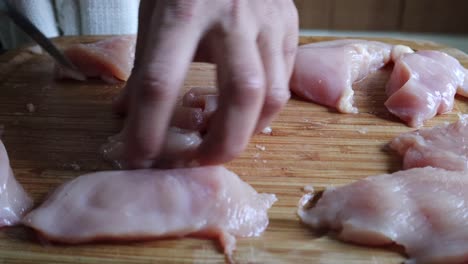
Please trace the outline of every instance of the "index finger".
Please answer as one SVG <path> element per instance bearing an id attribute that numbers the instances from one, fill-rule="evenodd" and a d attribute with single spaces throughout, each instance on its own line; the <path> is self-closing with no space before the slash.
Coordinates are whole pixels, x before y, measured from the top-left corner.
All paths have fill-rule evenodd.
<path id="1" fill-rule="evenodd" d="M 138 18 L 138 28 L 134 58 L 134 65 L 138 64 L 144 48 L 146 44 L 147 32 L 148 28 L 148 24 L 151 20 L 152 14 L 156 7 L 157 1 L 151 0 L 141 0 L 139 5 Z M 127 85 L 113 100 L 113 109 L 115 113 L 122 114 L 126 114 L 128 106 L 129 96 L 129 90 Z"/>
<path id="2" fill-rule="evenodd" d="M 128 166 L 132 168 L 147 168 L 152 166 L 160 151 L 172 114 L 179 90 L 183 83 L 201 34 L 199 26 L 192 23 L 176 23 L 172 25 L 162 25 L 151 37 L 147 37 L 145 49 L 129 81 L 129 89 L 131 93 L 129 115 L 124 129 L 126 138 L 125 142 L 125 153 Z"/>

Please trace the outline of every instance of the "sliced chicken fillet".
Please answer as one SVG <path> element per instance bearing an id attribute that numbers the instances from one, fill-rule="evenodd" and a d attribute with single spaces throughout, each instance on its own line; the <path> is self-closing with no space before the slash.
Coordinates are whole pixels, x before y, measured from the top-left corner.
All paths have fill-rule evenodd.
<path id="1" fill-rule="evenodd" d="M 32 211 L 24 218 L 23 223 L 36 230 L 49 240 L 67 243 L 80 243 L 99 240 L 136 240 L 154 238 L 193 236 L 219 239 L 225 248 L 225 253 L 230 255 L 235 247 L 235 237 L 258 237 L 266 228 L 269 222 L 267 211 L 276 200 L 275 195 L 258 193 L 249 185 L 232 172 L 222 167 L 202 167 L 186 169 L 159 170 L 110 171 L 93 173 L 81 176 L 62 185 L 38 208 Z"/>
<path id="2" fill-rule="evenodd" d="M 464 115 L 456 122 L 427 129 L 422 129 L 415 131 L 402 134 L 397 137 L 390 142 L 389 146 L 403 157 L 403 166 L 405 169 L 430 166 L 450 170 L 468 170 L 468 115 Z"/>
<path id="3" fill-rule="evenodd" d="M 387 64 L 391 60 L 392 45 L 374 41 L 346 39 L 314 43 L 300 46 L 297 53 L 296 60 L 290 84 L 290 88 L 294 93 L 303 98 L 324 105 L 336 108 L 339 112 L 346 113 L 357 113 L 358 109 L 353 104 L 353 100 L 354 92 L 352 87 L 353 83 L 358 81 Z"/>
<path id="4" fill-rule="evenodd" d="M 84 76 L 78 74 L 64 69 L 57 65 L 57 73 L 59 78 L 68 78 L 82 80 L 88 77 L 98 77 L 109 83 L 114 83 L 120 81 L 127 81 L 133 67 L 136 41 L 135 36 L 118 36 L 105 39 L 97 42 L 84 44 L 74 44 L 64 50 L 65 54 L 70 60 Z"/>
<path id="5" fill-rule="evenodd" d="M 418 51 L 414 53 L 408 53 L 400 57 L 396 62 L 386 89 L 388 97 L 385 105 L 390 112 L 397 116 L 412 127 L 421 127 L 425 121 L 439 114 L 443 114 L 452 110 L 455 96 L 457 92 L 463 95 L 467 94 L 464 88 L 465 70 L 456 59 L 440 51 Z"/>
<path id="6" fill-rule="evenodd" d="M 5 147 L 0 140 L 0 227 L 14 225 L 18 224 L 25 213 L 31 208 L 33 203 L 32 200 L 15 178 L 9 163 L 9 159 Z"/>
<path id="7" fill-rule="evenodd" d="M 468 191 L 468 172 L 464 172 L 425 167 L 371 177 L 340 187 L 327 189 L 313 207 L 304 206 L 313 195 L 308 194 L 303 197 L 298 213 L 302 221 L 316 229 L 329 229 L 338 232 L 338 239 L 365 245 L 378 246 L 396 243 L 404 247 L 409 257 L 408 264 L 427 263 L 437 264 L 464 263 L 468 262 Z"/>

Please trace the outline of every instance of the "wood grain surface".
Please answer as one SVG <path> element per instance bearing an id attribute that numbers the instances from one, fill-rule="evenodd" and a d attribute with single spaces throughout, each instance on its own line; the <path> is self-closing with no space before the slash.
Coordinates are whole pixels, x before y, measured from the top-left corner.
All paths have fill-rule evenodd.
<path id="1" fill-rule="evenodd" d="M 328 108 L 303 101 L 293 97 L 272 125 L 273 135 L 258 135 L 253 137 L 245 153 L 227 165 L 260 192 L 274 193 L 280 198 L 270 211 L 270 225 L 262 237 L 239 239 L 234 258 L 239 263 L 400 263 L 405 259 L 400 250 L 393 248 L 371 248 L 342 243 L 330 237 L 316 234 L 300 223 L 295 213 L 298 200 L 303 194 L 302 188 L 307 184 L 317 188 L 345 184 L 368 176 L 400 170 L 400 159 L 384 148 L 388 141 L 400 133 L 412 130 L 390 115 L 383 105 L 385 99 L 384 86 L 391 69 L 387 67 L 355 85 L 356 102 L 361 114 L 340 114 Z M 18 179 L 33 197 L 36 203 L 40 203 L 47 193 L 65 181 L 89 171 L 111 169 L 102 159 L 97 150 L 107 137 L 117 133 L 121 127 L 123 121 L 111 112 L 111 100 L 121 89 L 122 85 L 108 85 L 98 81 L 81 82 L 67 81 L 57 81 L 53 79 L 53 61 L 46 55 L 33 54 L 23 48 L 0 56 L 0 122 L 5 128 L 3 139 L 10 156 L 12 166 Z M 37 240 L 33 232 L 22 227 L 0 229 L 0 263 L 221 263 L 225 260 L 216 243 L 209 240 L 191 239 L 168 240 L 113 244 L 103 243 L 72 246 L 48 244 Z M 214 67 L 203 64 L 194 64 L 185 83 L 185 89 L 196 86 L 215 86 Z M 454 55 L 468 68 L 468 56 L 460 51 L 431 42 L 379 39 L 391 43 L 404 43 L 416 49 L 439 49 Z M 457 113 L 468 111 L 468 100 L 457 97 L 454 112 L 436 117 L 426 123 L 426 127 L 457 120 Z M 97 37 L 69 37 L 54 40 L 62 47 L 71 43 L 96 41 Z M 301 39 L 301 43 L 331 39 L 327 38 L 310 37 Z M 35 112 L 29 113 L 26 106 L 29 102 L 35 105 Z"/>

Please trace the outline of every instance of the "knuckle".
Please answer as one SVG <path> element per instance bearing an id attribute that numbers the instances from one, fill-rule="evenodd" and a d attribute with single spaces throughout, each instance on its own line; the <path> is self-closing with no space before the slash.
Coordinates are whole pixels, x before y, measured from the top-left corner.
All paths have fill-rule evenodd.
<path id="1" fill-rule="evenodd" d="M 273 24 L 276 24 L 278 15 L 280 12 L 280 7 L 279 7 L 270 1 L 268 2 L 270 3 L 265 3 L 263 6 L 263 14 L 265 21 L 266 19 L 265 23 L 268 27 L 268 25 L 273 26 Z"/>
<path id="2" fill-rule="evenodd" d="M 243 0 L 232 0 L 228 2 L 230 3 L 228 10 L 230 11 L 228 13 L 230 18 L 234 20 L 234 21 L 238 21 L 240 18 L 242 13 L 241 10 Z"/>
<path id="3" fill-rule="evenodd" d="M 273 89 L 271 90 L 276 90 L 279 92 L 276 92 L 268 94 L 265 100 L 265 107 L 269 109 L 269 111 L 273 112 L 277 112 L 278 111 L 283 107 L 284 107 L 290 98 L 291 95 L 288 89 Z"/>
<path id="4" fill-rule="evenodd" d="M 217 35 L 222 38 L 225 38 L 230 35 L 241 35 L 243 32 L 245 35 L 245 30 L 243 30 L 242 23 L 246 20 L 242 18 L 246 15 L 242 13 L 241 6 L 241 0 L 230 0 L 218 15 L 217 20 L 214 27 Z"/>
<path id="5" fill-rule="evenodd" d="M 251 77 L 253 78 L 248 78 L 244 80 L 237 82 L 235 92 L 234 90 L 232 99 L 235 103 L 245 105 L 249 105 L 253 104 L 258 101 L 258 99 L 262 97 L 265 87 L 264 81 L 259 78 Z"/>
<path id="6" fill-rule="evenodd" d="M 167 78 L 161 77 L 150 76 L 146 76 L 141 79 L 140 85 L 138 90 L 139 92 L 139 96 L 142 100 L 155 101 L 159 101 L 170 100 L 172 97 L 172 83 Z"/>
<path id="7" fill-rule="evenodd" d="M 168 13 L 167 12 L 166 22 L 173 22 L 178 23 L 183 22 L 181 23 L 192 21 L 196 15 L 197 7 L 202 0 L 176 0 L 174 1 L 168 1 L 167 9 Z"/>
<path id="8" fill-rule="evenodd" d="M 238 86 L 241 93 L 246 96 L 252 97 L 256 97 L 260 96 L 262 91 L 264 87 L 264 82 L 256 78 L 249 78 L 249 79 L 239 82 Z"/>
<path id="9" fill-rule="evenodd" d="M 282 51 L 283 44 L 281 40 L 273 37 L 274 31 L 273 29 L 266 28 L 265 30 L 261 31 L 258 37 L 257 42 L 258 49 L 262 52 L 264 57 L 268 55 L 271 59 L 278 55 L 283 56 L 283 49 Z"/>

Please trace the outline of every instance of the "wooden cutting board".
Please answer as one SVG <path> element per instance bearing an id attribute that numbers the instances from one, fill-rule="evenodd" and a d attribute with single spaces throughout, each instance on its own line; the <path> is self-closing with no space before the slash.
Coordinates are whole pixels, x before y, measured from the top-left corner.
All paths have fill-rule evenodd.
<path id="1" fill-rule="evenodd" d="M 307 184 L 318 188 L 349 183 L 368 176 L 400 170 L 400 159 L 385 149 L 385 143 L 400 133 L 412 130 L 390 115 L 383 105 L 385 99 L 384 86 L 391 69 L 385 68 L 356 85 L 356 104 L 360 110 L 360 114 L 340 114 L 325 107 L 306 102 L 293 97 L 272 126 L 273 135 L 258 135 L 253 137 L 246 152 L 227 166 L 260 191 L 274 193 L 280 198 L 270 211 L 270 226 L 260 238 L 239 239 L 234 257 L 240 263 L 400 263 L 404 258 L 400 251 L 393 248 L 370 248 L 342 243 L 332 238 L 316 234 L 300 223 L 295 213 L 298 200 L 303 194 L 302 188 Z M 10 154 L 12 166 L 18 179 L 39 204 L 47 193 L 65 181 L 89 171 L 111 169 L 100 157 L 97 150 L 107 137 L 119 131 L 123 121 L 111 113 L 111 100 L 119 91 L 122 85 L 107 85 L 99 81 L 79 82 L 53 80 L 53 62 L 48 56 L 35 54 L 24 48 L 0 56 L 0 124 L 5 125 L 4 142 Z M 0 263 L 181 263 L 212 263 L 225 262 L 217 244 L 210 240 L 190 239 L 169 240 L 116 244 L 101 243 L 74 246 L 54 245 L 38 242 L 32 232 L 22 227 L 0 229 Z M 195 86 L 214 86 L 214 68 L 208 65 L 194 64 L 186 81 L 186 89 Z M 468 68 L 468 56 L 461 51 L 430 42 L 379 39 L 386 42 L 406 44 L 416 49 L 441 49 L 457 58 Z M 457 119 L 457 113 L 468 112 L 468 101 L 457 97 L 454 112 L 439 116 L 426 123 L 428 127 Z M 62 47 L 71 43 L 97 41 L 97 37 L 68 37 L 54 40 Z M 330 38 L 309 37 L 301 39 L 301 43 L 332 39 Z M 30 102 L 36 107 L 35 112 L 29 113 L 26 106 Z"/>

